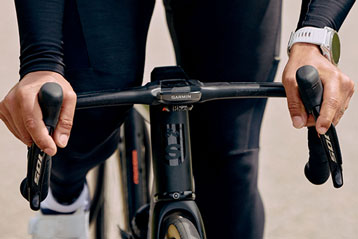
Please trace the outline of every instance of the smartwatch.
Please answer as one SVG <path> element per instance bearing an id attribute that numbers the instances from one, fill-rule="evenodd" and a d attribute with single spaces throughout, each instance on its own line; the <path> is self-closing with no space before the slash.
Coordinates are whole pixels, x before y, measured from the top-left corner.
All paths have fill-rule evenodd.
<path id="1" fill-rule="evenodd" d="M 304 27 L 294 32 L 292 32 L 289 41 L 287 50 L 289 55 L 291 47 L 296 43 L 300 42 L 305 43 L 309 43 L 314 44 L 320 46 L 321 51 L 324 56 L 331 62 L 335 65 L 337 65 L 339 61 L 340 57 L 340 42 L 338 34 L 334 29 L 327 27 L 322 28 L 310 27 Z"/>

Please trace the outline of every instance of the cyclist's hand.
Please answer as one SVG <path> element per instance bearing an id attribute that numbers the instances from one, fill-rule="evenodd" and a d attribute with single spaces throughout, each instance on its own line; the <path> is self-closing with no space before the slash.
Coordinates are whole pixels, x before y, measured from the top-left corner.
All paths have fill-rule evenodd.
<path id="1" fill-rule="evenodd" d="M 29 146 L 34 142 L 35 142 L 37 146 L 49 155 L 53 156 L 57 150 L 56 145 L 60 147 L 66 147 L 72 126 L 76 101 L 76 95 L 70 85 L 60 74 L 46 71 L 39 71 L 27 74 L 23 79 L 12 88 L 4 99 L 0 103 L 0 117 L 12 133 L 25 144 Z M 37 96 L 42 85 L 47 82 L 56 82 L 63 88 L 63 102 L 58 123 L 52 138 L 49 134 L 42 119 L 42 115 Z"/>
<path id="2" fill-rule="evenodd" d="M 324 88 L 323 100 L 319 118 L 317 119 L 316 128 L 318 133 L 323 134 L 327 131 L 331 124 L 337 124 L 347 108 L 351 97 L 354 92 L 354 82 L 349 77 L 344 74 L 321 54 L 319 47 L 315 45 L 303 43 L 295 43 L 291 49 L 290 53 L 290 57 L 283 73 L 282 80 L 287 96 L 288 106 L 293 124 L 294 127 L 299 128 L 314 125 L 314 121 L 311 115 L 308 117 L 302 102 L 299 96 L 298 88 L 295 77 L 295 74 L 298 68 L 304 65 L 312 65 L 317 69 Z"/>

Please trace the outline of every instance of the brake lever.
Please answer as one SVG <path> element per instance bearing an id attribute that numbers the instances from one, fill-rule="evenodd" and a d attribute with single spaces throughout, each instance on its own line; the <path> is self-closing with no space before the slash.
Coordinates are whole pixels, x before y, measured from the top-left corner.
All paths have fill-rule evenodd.
<path id="1" fill-rule="evenodd" d="M 297 70 L 296 74 L 296 78 L 299 90 L 300 95 L 307 112 L 313 115 L 315 120 L 316 121 L 319 116 L 320 109 L 323 97 L 323 88 L 322 83 L 319 78 L 319 74 L 315 68 L 307 65 L 302 67 Z M 337 134 L 335 127 L 332 123 L 328 130 L 325 134 L 319 135 L 322 146 L 324 149 L 329 164 L 329 168 L 332 178 L 333 184 L 335 188 L 340 188 L 343 184 L 342 161 L 342 157 Z M 310 177 L 309 172 L 306 171 L 306 175 L 309 179 L 314 177 Z"/>
<path id="2" fill-rule="evenodd" d="M 45 199 L 48 193 L 50 175 L 51 173 L 51 165 L 52 161 L 50 156 L 46 154 L 34 143 L 28 149 L 27 157 L 28 161 L 27 168 L 27 175 L 20 185 L 20 191 L 24 198 L 29 201 L 30 207 L 33 210 L 39 210 L 41 201 Z M 56 83 L 51 82 L 49 83 L 45 83 L 41 88 L 38 95 L 39 104 L 40 104 L 43 116 L 43 120 L 50 135 L 52 135 L 57 124 L 63 98 L 63 94 L 61 86 Z"/>

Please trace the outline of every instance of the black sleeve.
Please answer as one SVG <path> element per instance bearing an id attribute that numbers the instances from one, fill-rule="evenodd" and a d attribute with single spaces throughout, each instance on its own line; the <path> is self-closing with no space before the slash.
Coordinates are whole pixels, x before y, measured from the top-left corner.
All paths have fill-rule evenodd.
<path id="1" fill-rule="evenodd" d="M 297 24 L 297 29 L 301 28 L 305 26 L 310 26 L 322 28 L 326 26 L 334 29 L 338 31 L 349 12 L 355 1 L 356 0 L 302 0 L 302 4 L 300 16 L 298 26 Z"/>
<path id="2" fill-rule="evenodd" d="M 64 5 L 65 0 L 15 0 L 15 3 L 17 15 L 21 49 L 20 60 L 20 74 L 21 78 L 28 73 L 35 71 L 45 70 L 57 72 L 63 75 L 64 73 L 62 32 Z"/>

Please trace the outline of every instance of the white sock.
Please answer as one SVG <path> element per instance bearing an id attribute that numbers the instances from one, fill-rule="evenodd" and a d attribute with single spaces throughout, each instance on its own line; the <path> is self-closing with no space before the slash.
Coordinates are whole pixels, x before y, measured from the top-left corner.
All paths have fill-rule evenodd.
<path id="1" fill-rule="evenodd" d="M 80 208 L 87 209 L 89 204 L 89 198 L 88 196 L 89 192 L 87 184 L 85 184 L 83 189 L 81 193 L 77 199 L 71 204 L 67 205 L 59 204 L 61 203 L 57 202 L 52 193 L 51 189 L 50 188 L 47 196 L 44 201 L 41 202 L 41 208 L 44 209 L 48 209 L 61 213 L 70 213 L 75 211 Z"/>

